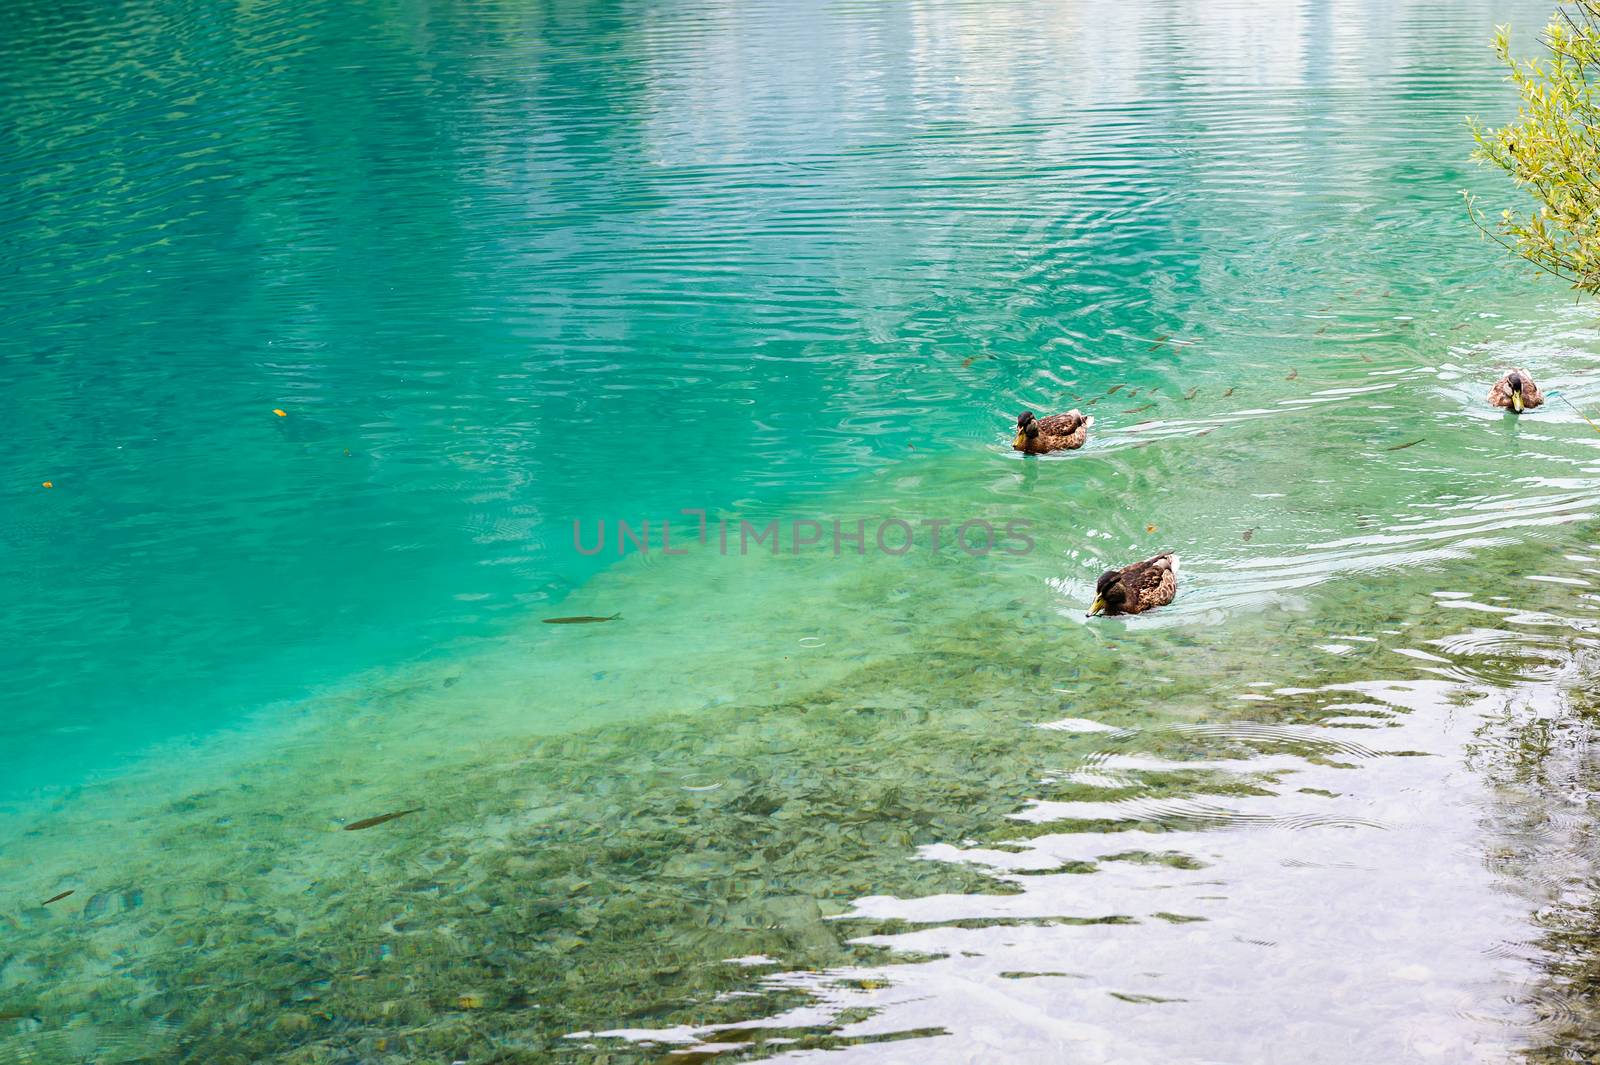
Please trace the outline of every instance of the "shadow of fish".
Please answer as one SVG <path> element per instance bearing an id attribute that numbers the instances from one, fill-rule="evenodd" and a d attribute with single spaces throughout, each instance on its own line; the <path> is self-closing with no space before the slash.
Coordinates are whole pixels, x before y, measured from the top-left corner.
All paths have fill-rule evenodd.
<path id="1" fill-rule="evenodd" d="M 371 828 L 413 813 L 418 812 L 423 808 L 410 808 L 360 820 L 343 826 L 344 831 L 356 831 Z"/>
<path id="2" fill-rule="evenodd" d="M 1127 409 L 1123 412 L 1129 414 L 1140 413 L 1154 407 L 1155 403 L 1149 403 L 1138 407 Z"/>
<path id="3" fill-rule="evenodd" d="M 622 616 L 620 612 L 610 616 L 592 616 L 588 615 L 570 616 L 542 619 L 543 623 L 550 624 L 585 624 L 606 622 L 614 620 L 620 620 Z"/>

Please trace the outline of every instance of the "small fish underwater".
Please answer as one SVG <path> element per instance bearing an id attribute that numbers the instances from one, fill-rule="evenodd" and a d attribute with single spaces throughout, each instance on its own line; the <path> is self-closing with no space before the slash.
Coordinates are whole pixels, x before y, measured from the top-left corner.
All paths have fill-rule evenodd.
<path id="1" fill-rule="evenodd" d="M 542 619 L 544 624 L 583 624 L 598 623 L 621 620 L 622 616 L 620 612 L 610 616 L 592 616 L 588 615 L 570 616 Z"/>
<path id="2" fill-rule="evenodd" d="M 423 808 L 410 808 L 360 820 L 343 826 L 344 831 L 356 831 L 371 828 L 419 811 Z"/>

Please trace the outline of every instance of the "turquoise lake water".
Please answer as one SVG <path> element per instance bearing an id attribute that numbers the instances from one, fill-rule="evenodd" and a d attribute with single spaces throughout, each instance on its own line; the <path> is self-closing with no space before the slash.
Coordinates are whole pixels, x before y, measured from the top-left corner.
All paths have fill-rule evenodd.
<path id="1" fill-rule="evenodd" d="M 1530 52 L 1549 5 L 1528 0 L 1133 3 L 155 3 L 14 7 L 0 75 L 0 376 L 10 408 L 0 465 L 0 1062 L 683 1062 L 761 1058 L 865 1062 L 1559 1062 L 1600 1052 L 1593 817 L 1600 436 L 1559 400 L 1517 420 L 1484 406 L 1489 382 L 1514 365 L 1589 411 L 1600 407 L 1600 315 L 1477 237 L 1459 192 L 1516 203 L 1503 178 L 1471 166 L 1466 114 L 1499 122 L 1515 110 L 1487 43 L 1506 20 Z M 1182 556 L 1178 601 L 1145 618 L 1084 621 L 1097 573 L 1163 550 Z M 1083 452 L 1024 461 L 1008 445 L 1020 409 L 1095 415 Z M 777 522 L 780 549 L 740 538 Z"/>

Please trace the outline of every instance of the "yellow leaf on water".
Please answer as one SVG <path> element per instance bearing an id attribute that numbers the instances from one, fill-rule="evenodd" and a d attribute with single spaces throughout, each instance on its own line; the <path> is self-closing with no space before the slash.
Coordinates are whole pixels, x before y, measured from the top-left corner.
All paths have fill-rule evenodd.
<path id="1" fill-rule="evenodd" d="M 283 417 L 287 416 L 284 410 L 275 408 L 273 412 L 276 416 Z"/>

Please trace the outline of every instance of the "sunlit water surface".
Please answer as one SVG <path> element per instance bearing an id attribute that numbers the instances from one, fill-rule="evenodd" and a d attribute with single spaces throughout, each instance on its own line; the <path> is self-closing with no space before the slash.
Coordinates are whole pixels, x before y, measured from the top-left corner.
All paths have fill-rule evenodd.
<path id="1" fill-rule="evenodd" d="M 1545 2 L 670 4 L 25 3 L 10 5 L 0 80 L 0 367 L 9 414 L 0 460 L 0 1062 L 688 1062 L 768 1056 L 866 1062 L 1451 1062 L 1579 1058 L 1596 1052 L 1592 695 L 1600 630 L 1600 436 L 1559 401 L 1517 421 L 1483 407 L 1488 381 L 1518 364 L 1580 406 L 1600 406 L 1600 335 L 1589 307 L 1512 269 L 1468 224 L 1458 190 L 1511 194 L 1467 163 L 1466 113 L 1500 119 L 1512 106 L 1485 42 L 1510 17 L 1530 43 Z M 1179 601 L 1147 618 L 1084 621 L 1096 573 L 1164 548 L 1182 555 Z M 1090 446 L 1066 458 L 1019 460 L 1007 428 L 1022 407 L 1093 412 Z M 1001 534 L 988 553 L 951 539 L 969 521 Z M 743 539 L 777 521 L 781 545 Z"/>

